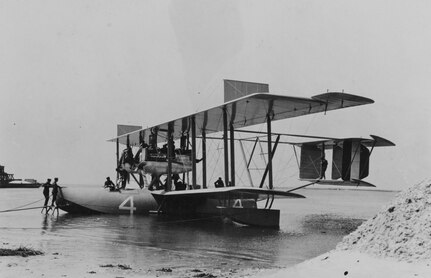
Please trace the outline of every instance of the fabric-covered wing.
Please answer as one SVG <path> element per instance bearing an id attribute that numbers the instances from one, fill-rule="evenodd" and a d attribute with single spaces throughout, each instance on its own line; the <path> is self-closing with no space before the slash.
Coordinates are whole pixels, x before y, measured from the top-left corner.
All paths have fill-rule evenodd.
<path id="1" fill-rule="evenodd" d="M 189 131 L 192 120 L 194 120 L 197 128 L 197 136 L 201 135 L 203 130 L 208 134 L 223 131 L 223 114 L 226 110 L 228 123 L 233 125 L 234 129 L 242 128 L 254 125 L 265 123 L 268 115 L 272 121 L 296 117 L 304 115 L 327 111 L 349 107 L 373 103 L 373 100 L 359 96 L 342 93 L 327 93 L 308 98 L 294 97 L 270 94 L 266 93 L 256 93 L 223 104 L 206 110 L 161 124 L 131 132 L 110 140 L 115 142 L 118 138 L 121 144 L 127 144 L 127 136 L 131 146 L 138 146 L 141 140 L 148 140 L 148 137 L 151 132 L 157 130 L 159 137 L 158 139 L 161 143 L 167 132 L 169 123 L 173 126 L 173 132 L 174 140 L 179 139 L 181 135 Z"/>

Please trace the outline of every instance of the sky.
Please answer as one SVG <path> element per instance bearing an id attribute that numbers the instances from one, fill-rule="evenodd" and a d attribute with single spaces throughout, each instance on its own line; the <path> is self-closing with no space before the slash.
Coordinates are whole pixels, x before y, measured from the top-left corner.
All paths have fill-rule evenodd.
<path id="1" fill-rule="evenodd" d="M 35 178 L 42 182 L 47 178 L 60 177 L 60 184 L 102 184 L 106 176 L 115 176 L 115 144 L 105 141 L 116 136 L 116 124 L 151 126 L 223 103 L 223 78 L 268 83 L 271 93 L 308 97 L 328 91 L 343 91 L 375 99 L 375 104 L 287 120 L 275 123 L 276 131 L 339 137 L 364 137 L 375 134 L 393 141 L 397 147 L 376 149 L 372 154 L 369 181 L 384 189 L 402 189 L 429 177 L 431 162 L 431 96 L 431 54 L 430 1 L 286 1 L 280 0 L 248 1 L 159 1 L 0 1 L 0 164 L 17 178 Z"/>

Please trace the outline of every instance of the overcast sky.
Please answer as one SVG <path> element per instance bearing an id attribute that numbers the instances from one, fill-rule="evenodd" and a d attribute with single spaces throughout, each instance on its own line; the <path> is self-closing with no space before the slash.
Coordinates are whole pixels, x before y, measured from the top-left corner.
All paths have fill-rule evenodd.
<path id="1" fill-rule="evenodd" d="M 115 174 L 115 144 L 105 141 L 115 136 L 117 123 L 149 126 L 222 103 L 222 79 L 235 79 L 269 83 L 271 93 L 308 97 L 328 91 L 343 91 L 375 99 L 375 104 L 289 120 L 276 125 L 277 131 L 324 135 L 337 137 L 379 135 L 397 143 L 395 148 L 378 149 L 373 152 L 369 181 L 384 189 L 401 189 L 430 176 L 431 166 L 431 97 L 431 22 L 429 1 L 211 1 L 6 1 L 0 0 L 0 163 L 17 178 L 36 178 L 40 181 L 57 176 L 62 184 L 101 184 L 106 176 Z"/>

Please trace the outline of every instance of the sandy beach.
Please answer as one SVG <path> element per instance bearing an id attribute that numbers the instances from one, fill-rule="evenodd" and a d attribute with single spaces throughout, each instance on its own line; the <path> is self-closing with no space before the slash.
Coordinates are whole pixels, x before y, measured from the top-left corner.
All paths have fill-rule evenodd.
<path id="1" fill-rule="evenodd" d="M 1 273 L 0 277 L 127 277 L 254 277 L 258 278 L 265 277 L 271 278 L 294 277 L 365 277 L 369 278 L 394 277 L 404 277 L 421 278 L 431 277 L 431 266 L 429 261 L 408 262 L 390 258 L 383 258 L 356 251 L 341 251 L 335 250 L 286 269 L 261 270 L 257 269 L 244 269 L 240 271 L 225 269 L 213 270 L 209 272 L 204 269 L 175 269 L 168 268 L 156 269 L 143 265 L 138 268 L 130 265 L 131 269 L 123 269 L 129 265 L 124 264 L 109 266 L 98 265 L 86 262 L 85 258 L 71 266 L 66 255 L 59 254 L 46 254 L 42 256 L 28 257 L 2 257 L 0 263 Z"/>
<path id="2" fill-rule="evenodd" d="M 423 261 L 417 262 L 410 262 L 402 261 L 392 258 L 386 258 L 378 257 L 356 251 L 337 251 L 339 250 L 326 253 L 311 260 L 306 261 L 288 269 L 278 270 L 264 271 L 253 277 L 266 277 L 270 278 L 293 277 L 301 278 L 312 277 L 342 277 L 361 278 L 365 277 L 370 278 L 393 277 L 405 278 L 410 277 L 431 277 L 431 267 L 430 262 Z"/>
<path id="3" fill-rule="evenodd" d="M 265 277 L 271 278 L 294 277 L 366 277 L 370 278 L 393 277 L 410 277 L 421 278 L 431 277 L 431 266 L 429 261 L 410 262 L 389 258 L 378 257 L 356 251 L 342 251 L 334 250 L 290 268 L 284 269 L 263 270 L 255 269 L 244 269 L 240 271 L 225 269 L 208 272 L 204 269 L 172 269 L 168 268 L 156 269 L 144 265 L 138 268 L 124 269 L 121 264 L 111 267 L 107 267 L 86 262 L 84 258 L 79 262 L 71 266 L 66 256 L 59 254 L 46 254 L 42 256 L 22 258 L 18 257 L 1 258 L 0 267 L 2 269 L 0 277 L 126 277 L 254 277 L 258 278 Z"/>

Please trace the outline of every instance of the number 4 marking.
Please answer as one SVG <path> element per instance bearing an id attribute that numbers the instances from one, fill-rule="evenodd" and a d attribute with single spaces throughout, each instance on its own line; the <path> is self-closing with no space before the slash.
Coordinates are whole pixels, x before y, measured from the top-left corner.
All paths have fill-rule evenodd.
<path id="1" fill-rule="evenodd" d="M 119 207 L 119 209 L 126 210 L 130 210 L 130 211 L 131 216 L 136 209 L 134 206 L 134 203 L 133 196 L 130 196 L 122 202 Z M 129 204 L 129 206 L 125 206 L 127 205 L 128 202 Z"/>

